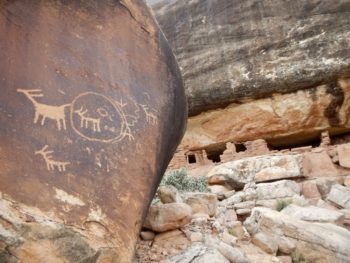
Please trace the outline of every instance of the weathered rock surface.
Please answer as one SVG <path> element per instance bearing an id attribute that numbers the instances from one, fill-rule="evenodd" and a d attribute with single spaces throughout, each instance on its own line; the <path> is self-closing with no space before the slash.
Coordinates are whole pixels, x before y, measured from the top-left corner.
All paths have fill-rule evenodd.
<path id="1" fill-rule="evenodd" d="M 179 192 L 175 187 L 171 185 L 166 185 L 168 186 L 162 186 L 158 187 L 157 193 L 159 197 L 159 198 L 163 204 L 170 203 L 179 203 L 183 202 L 183 201 Z"/>
<path id="2" fill-rule="evenodd" d="M 350 126 L 348 114 L 350 89 L 349 84 L 337 82 L 350 76 L 349 20 L 350 3 L 345 0 L 311 2 L 306 0 L 293 1 L 263 2 L 256 0 L 243 1 L 217 0 L 210 0 L 185 2 L 180 0 L 164 1 L 152 6 L 157 18 L 178 59 L 183 75 L 189 102 L 191 118 L 182 145 L 192 149 L 229 141 L 241 142 L 263 138 L 276 145 L 307 141 L 318 137 L 322 130 L 328 129 L 333 133 L 346 132 Z"/>
<path id="3" fill-rule="evenodd" d="M 350 105 L 348 98 L 350 95 L 350 89 L 349 80 L 340 82 L 343 84 L 334 83 L 330 86 L 339 88 L 328 88 L 329 86 L 321 86 L 308 90 L 299 91 L 294 93 L 274 95 L 270 98 L 260 99 L 240 104 L 232 104 L 223 109 L 211 110 L 189 118 L 187 131 L 181 144 L 181 147 L 195 150 L 205 148 L 214 147 L 217 145 L 224 145 L 228 141 L 239 142 L 250 141 L 263 138 L 271 145 L 277 146 L 308 142 L 314 139 L 318 139 L 322 130 L 329 130 L 331 134 L 338 132 L 347 132 L 350 126 L 350 121 L 346 112 Z M 340 96 L 329 95 L 339 90 Z M 340 105 L 338 108 L 334 106 L 337 101 Z"/>
<path id="4" fill-rule="evenodd" d="M 301 192 L 304 197 L 308 199 L 313 200 L 316 202 L 321 199 L 322 199 L 322 197 L 318 189 L 317 183 L 314 181 L 307 181 L 302 183 L 302 190 Z"/>
<path id="5" fill-rule="evenodd" d="M 253 236 L 252 240 L 253 244 L 254 244 L 259 247 L 266 252 L 270 254 L 276 255 L 276 254 L 278 250 L 278 245 L 275 239 L 270 237 L 269 236 L 269 235 L 260 232 Z"/>
<path id="6" fill-rule="evenodd" d="M 310 87 L 314 84 L 330 81 L 349 73 L 350 62 L 349 57 L 350 52 L 348 44 L 349 27 L 350 23 L 347 16 L 350 6 L 347 1 L 340 0 L 330 3 L 324 1 L 320 3 L 312 3 L 302 0 L 297 3 L 285 1 L 260 3 L 254 0 L 233 2 L 226 0 L 182 2 L 184 1 L 165 1 L 153 7 L 157 18 L 178 59 L 182 70 L 189 99 L 190 112 L 194 114 L 205 109 L 240 101 L 248 97 L 255 98 L 266 96 L 272 93 L 284 93 Z"/>
<path id="7" fill-rule="evenodd" d="M 209 248 L 205 246 L 201 245 L 196 245 L 191 247 L 187 250 L 180 254 L 170 259 L 169 259 L 168 263 L 228 263 L 231 261 L 229 261 L 219 252 L 215 249 Z"/>
<path id="8" fill-rule="evenodd" d="M 181 227 L 185 225 L 191 221 L 192 217 L 192 210 L 190 206 L 184 203 L 167 203 L 169 204 L 152 205 L 149 210 L 146 218 L 144 223 L 144 227 L 156 232 L 163 232 L 176 229 Z"/>
<path id="9" fill-rule="evenodd" d="M 344 167 L 346 168 L 350 168 L 350 144 L 344 144 L 337 147 L 337 151 L 339 159 L 339 164 Z"/>
<path id="10" fill-rule="evenodd" d="M 266 155 L 255 157 L 245 158 L 240 160 L 223 163 L 213 168 L 208 174 L 208 184 L 219 184 L 232 186 L 231 187 L 236 190 L 241 190 L 246 183 L 254 181 L 261 182 L 279 179 L 300 177 L 302 175 L 301 166 L 302 155 Z"/>
<path id="11" fill-rule="evenodd" d="M 217 206 L 218 200 L 216 194 L 206 193 L 191 193 L 186 196 L 184 202 L 189 205 L 192 209 L 193 214 L 206 214 L 210 216 L 214 216 L 216 213 Z"/>
<path id="12" fill-rule="evenodd" d="M 338 184 L 334 185 L 333 185 L 327 199 L 337 205 L 343 208 L 350 209 L 350 187 L 346 187 Z"/>
<path id="13" fill-rule="evenodd" d="M 227 259 L 232 263 L 250 263 L 250 262 L 247 258 L 243 252 L 242 252 L 237 248 L 231 246 L 219 240 L 212 237 L 208 236 L 205 241 L 205 244 L 210 247 L 216 249 Z"/>
<path id="14" fill-rule="evenodd" d="M 279 181 L 272 183 L 265 183 L 259 184 L 257 185 L 257 189 L 258 199 L 261 200 L 276 199 L 280 199 L 289 197 L 293 197 L 295 195 L 299 195 L 300 193 L 300 187 L 296 182 L 287 180 L 281 180 L 283 181 Z"/>
<path id="15" fill-rule="evenodd" d="M 330 157 L 326 152 L 327 151 L 322 151 L 318 152 L 313 152 L 305 153 L 303 157 L 303 174 L 308 177 L 313 178 L 315 178 L 325 176 L 335 176 L 339 173 L 338 172 Z"/>
<path id="16" fill-rule="evenodd" d="M 291 204 L 282 210 L 282 213 L 286 214 L 293 217 L 297 218 L 301 220 L 313 222 L 318 222 L 342 224 L 344 219 L 344 214 L 340 212 L 313 206 L 302 207 Z"/>
<path id="17" fill-rule="evenodd" d="M 304 257 L 307 261 L 316 263 L 337 262 L 344 263 L 350 261 L 350 252 L 349 248 L 350 236 L 350 232 L 344 228 L 332 224 L 324 223 L 312 223 L 300 220 L 282 213 L 266 208 L 254 208 L 250 217 L 245 221 L 245 225 L 250 234 L 254 235 L 261 232 L 275 239 L 278 245 L 278 249 L 288 254 L 297 249 Z"/>
<path id="18" fill-rule="evenodd" d="M 316 181 L 317 187 L 323 199 L 324 199 L 327 197 L 331 190 L 334 185 L 343 183 L 342 182 L 342 178 L 332 177 L 327 177 L 323 178 L 317 178 Z"/>
<path id="19" fill-rule="evenodd" d="M 143 220 L 152 197 L 172 155 L 183 134 L 186 115 L 186 106 L 180 73 L 170 49 L 146 5 L 141 0 L 107 1 L 65 1 L 61 0 L 35 1 L 11 1 L 1 0 L 0 5 L 0 82 L 1 90 L 0 107 L 0 200 L 11 200 L 15 207 L 29 210 L 14 226 L 0 218 L 0 239 L 0 254 L 13 253 L 19 262 L 130 262 Z M 44 222 L 40 221 L 41 216 L 54 226 L 59 226 L 59 230 L 49 230 L 36 236 L 34 227 L 44 231 Z M 108 256 L 98 251 L 112 249 L 115 253 Z M 16 238 L 24 242 L 13 242 Z"/>

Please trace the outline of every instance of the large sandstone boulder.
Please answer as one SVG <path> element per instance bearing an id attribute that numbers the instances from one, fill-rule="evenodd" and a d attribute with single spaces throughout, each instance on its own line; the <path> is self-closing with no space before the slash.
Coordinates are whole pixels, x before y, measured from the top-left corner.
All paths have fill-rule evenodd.
<path id="1" fill-rule="evenodd" d="M 238 1 L 222 0 L 184 1 L 180 0 L 164 1 L 153 6 L 157 19 L 172 47 L 179 62 L 183 75 L 190 108 L 190 116 L 188 130 L 181 146 L 195 149 L 230 141 L 238 142 L 264 138 L 271 144 L 280 145 L 311 140 L 317 138 L 323 130 L 329 129 L 333 133 L 346 132 L 350 126 L 350 120 L 348 115 L 350 88 L 348 81 L 342 81 L 350 76 L 350 55 L 349 34 L 350 22 L 348 18 L 350 4 L 347 0 L 323 1 L 294 0 L 271 1 L 245 0 Z"/>
<path id="2" fill-rule="evenodd" d="M 184 202 L 189 205 L 192 209 L 193 214 L 206 214 L 212 217 L 216 214 L 217 205 L 218 201 L 216 194 L 208 193 L 188 193 L 185 198 Z"/>
<path id="3" fill-rule="evenodd" d="M 149 210 L 146 218 L 144 223 L 144 227 L 157 232 L 163 232 L 176 229 L 181 227 L 191 222 L 192 216 L 192 210 L 190 206 L 184 203 L 167 203 L 169 204 L 152 205 Z"/>
<path id="4" fill-rule="evenodd" d="M 172 53 L 148 8 L 141 0 L 110 1 L 106 0 L 67 1 L 59 0 L 37 1 L 12 1 L 0 0 L 0 108 L 0 200 L 8 203 L 8 210 L 1 210 L 8 219 L 0 221 L 0 262 L 4 255 L 15 257 L 18 262 L 130 262 L 139 231 L 157 186 L 183 134 L 186 115 L 186 106 L 180 73 Z"/>
<path id="5" fill-rule="evenodd" d="M 244 224 L 251 235 L 256 235 L 261 232 L 267 235 L 270 239 L 274 239 L 278 246 L 278 250 L 287 254 L 297 251 L 302 254 L 307 261 L 315 263 L 322 263 L 335 262 L 344 263 L 349 262 L 350 258 L 349 241 L 350 243 L 350 232 L 344 228 L 332 224 L 324 223 L 312 223 L 300 220 L 285 214 L 266 208 L 254 208 L 250 217 L 246 220 Z"/>

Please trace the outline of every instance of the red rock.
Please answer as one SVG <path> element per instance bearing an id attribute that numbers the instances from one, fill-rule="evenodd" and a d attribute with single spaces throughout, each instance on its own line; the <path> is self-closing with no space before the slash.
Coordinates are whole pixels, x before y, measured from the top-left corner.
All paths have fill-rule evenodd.
<path id="1" fill-rule="evenodd" d="M 302 183 L 302 194 L 305 198 L 310 199 L 317 200 L 322 199 L 321 195 L 318 189 L 316 182 L 311 181 L 307 181 Z"/>
<path id="2" fill-rule="evenodd" d="M 350 144 L 345 144 L 337 146 L 337 150 L 339 159 L 339 163 L 342 167 L 349 168 L 350 168 Z"/>
<path id="3" fill-rule="evenodd" d="M 339 173 L 338 172 L 331 159 L 325 150 L 320 152 L 316 152 L 306 153 L 303 156 L 303 172 L 304 176 L 312 178 L 318 177 L 329 176 L 335 176 Z"/>

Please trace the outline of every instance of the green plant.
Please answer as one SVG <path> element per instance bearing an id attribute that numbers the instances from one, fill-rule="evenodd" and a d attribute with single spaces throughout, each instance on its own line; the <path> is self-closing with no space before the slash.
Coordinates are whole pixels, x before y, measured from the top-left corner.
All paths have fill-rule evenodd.
<path id="1" fill-rule="evenodd" d="M 292 259 L 292 262 L 295 263 L 308 263 L 308 262 L 302 255 L 298 250 L 294 250 L 291 255 Z"/>
<path id="2" fill-rule="evenodd" d="M 292 203 L 292 200 L 288 200 L 282 199 L 281 200 L 277 200 L 276 205 L 276 210 L 279 211 L 283 210 L 286 207 Z"/>
<path id="3" fill-rule="evenodd" d="M 171 185 L 178 189 L 181 192 L 209 192 L 208 185 L 208 180 L 207 178 L 203 176 L 197 177 L 191 177 L 187 176 L 187 172 L 186 169 L 182 168 L 177 170 L 169 172 L 169 173 L 164 176 L 160 184 L 161 185 Z"/>

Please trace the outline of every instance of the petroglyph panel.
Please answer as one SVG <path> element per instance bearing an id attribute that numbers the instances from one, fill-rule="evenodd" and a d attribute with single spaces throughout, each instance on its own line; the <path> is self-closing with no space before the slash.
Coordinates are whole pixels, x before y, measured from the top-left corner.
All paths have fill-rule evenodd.
<path id="1" fill-rule="evenodd" d="M 75 132 L 87 140 L 109 143 L 107 142 L 118 142 L 124 138 L 127 124 L 127 121 L 121 108 L 115 102 L 103 95 L 92 92 L 88 92 L 80 95 L 73 101 L 71 108 L 71 125 Z"/>
<path id="2" fill-rule="evenodd" d="M 39 155 L 44 159 L 48 171 L 54 171 L 56 170 L 60 172 L 65 172 L 66 170 L 67 165 L 71 164 L 69 163 L 71 162 L 58 161 L 53 159 L 52 154 L 54 154 L 54 151 L 49 150 L 49 146 L 47 145 L 45 145 L 42 149 L 35 152 L 35 155 Z"/>
<path id="3" fill-rule="evenodd" d="M 40 124 L 44 127 L 46 119 L 50 120 L 55 121 L 57 125 L 57 130 L 66 129 L 65 109 L 71 104 L 67 104 L 56 106 L 50 105 L 39 102 L 36 98 L 44 97 L 42 90 L 38 89 L 17 89 L 17 92 L 22 93 L 31 101 L 34 107 L 35 113 L 33 123 L 36 124 L 40 119 Z"/>
<path id="4" fill-rule="evenodd" d="M 106 1 L 102 0 L 66 1 L 60 0 L 30 1 L 0 1 L 0 122 L 0 192 L 17 202 L 48 218 L 47 222 L 58 221 L 78 230 L 96 243 L 96 260 L 101 261 L 99 249 L 111 247 L 117 256 L 112 261 L 123 263 L 131 262 L 133 248 L 148 204 L 174 150 L 182 135 L 186 113 L 186 105 L 183 90 L 178 90 L 182 84 L 181 77 L 174 58 L 146 5 L 141 1 Z M 104 241 L 97 235 L 96 224 L 107 233 Z M 80 259 L 73 258 L 72 262 L 82 261 L 92 255 L 85 255 Z M 69 260 L 62 254 L 62 261 Z M 61 243 L 66 247 L 72 244 Z M 41 259 L 32 259 L 37 263 Z M 26 261 L 26 257 L 18 260 Z"/>

